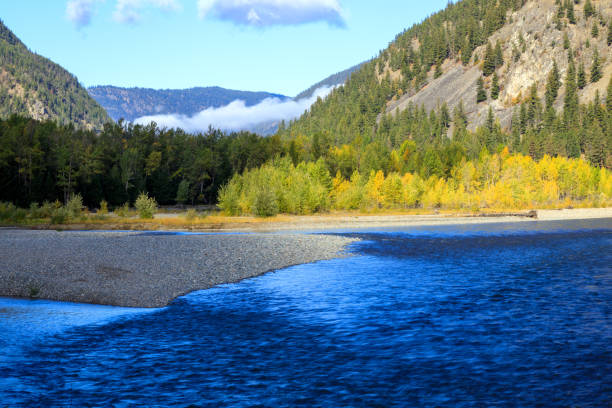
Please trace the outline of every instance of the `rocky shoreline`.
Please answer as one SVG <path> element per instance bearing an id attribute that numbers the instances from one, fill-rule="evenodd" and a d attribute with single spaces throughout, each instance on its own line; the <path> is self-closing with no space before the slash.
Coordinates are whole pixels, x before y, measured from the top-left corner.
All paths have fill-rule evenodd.
<path id="1" fill-rule="evenodd" d="M 343 256 L 343 251 L 354 239 L 332 235 L 316 234 L 279 233 L 177 235 L 168 233 L 73 231 L 44 231 L 5 229 L 0 231 L 0 296 L 40 298 L 64 301 L 133 307 L 163 307 L 177 297 L 193 291 L 260 275 L 266 272 L 290 266 Z"/>

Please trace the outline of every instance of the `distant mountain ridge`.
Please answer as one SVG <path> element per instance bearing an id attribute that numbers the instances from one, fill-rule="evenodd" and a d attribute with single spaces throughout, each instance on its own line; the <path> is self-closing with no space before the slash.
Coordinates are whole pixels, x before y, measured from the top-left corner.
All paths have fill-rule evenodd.
<path id="1" fill-rule="evenodd" d="M 268 98 L 277 98 L 283 101 L 288 100 L 299 100 L 312 97 L 317 89 L 324 87 L 331 87 L 343 84 L 350 76 L 364 64 L 359 64 L 346 70 L 336 73 L 313 85 L 293 98 L 276 93 L 243 91 L 227 89 L 216 86 L 208 87 L 197 87 L 179 90 L 170 89 L 126 88 L 108 85 L 104 86 L 95 86 L 88 88 L 89 94 L 106 109 L 114 121 L 121 119 L 132 122 L 141 117 L 157 115 L 182 115 L 190 117 L 208 108 L 219 108 L 227 105 L 236 100 L 243 100 L 246 106 L 253 106 Z M 261 123 L 246 129 L 266 136 L 277 132 L 279 121 L 262 121 Z"/>
<path id="2" fill-rule="evenodd" d="M 362 67 L 364 63 L 361 63 L 347 69 L 331 75 L 323 80 L 318 82 L 307 89 L 298 94 L 294 99 L 299 100 L 299 99 L 308 98 L 312 96 L 316 90 L 322 87 L 331 87 L 344 84 L 349 78 L 351 74 L 357 71 Z"/>
<path id="3" fill-rule="evenodd" d="M 62 124 L 72 123 L 79 127 L 87 129 L 100 129 L 111 120 L 104 110 L 87 92 L 80 84 L 76 77 L 57 64 L 47 59 L 30 51 L 16 35 L 0 21 L 0 118 L 5 118 L 14 114 L 24 115 L 39 120 L 55 120 Z"/>
<path id="4" fill-rule="evenodd" d="M 138 118 L 145 116 L 173 114 L 192 116 L 205 109 L 222 107 L 236 100 L 243 100 L 247 106 L 252 106 L 268 98 L 277 98 L 282 100 L 291 99 L 284 95 L 266 92 L 252 92 L 227 89 L 215 86 L 211 87 L 197 87 L 179 90 L 166 89 L 160 90 L 145 88 L 125 88 L 113 86 L 95 86 L 88 89 L 89 94 L 103 106 L 114 120 L 124 119 L 131 122 Z"/>

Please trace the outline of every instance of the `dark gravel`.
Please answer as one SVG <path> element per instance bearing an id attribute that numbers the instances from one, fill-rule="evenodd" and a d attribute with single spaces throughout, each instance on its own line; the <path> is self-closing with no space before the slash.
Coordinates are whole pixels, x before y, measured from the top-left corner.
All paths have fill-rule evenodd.
<path id="1" fill-rule="evenodd" d="M 0 296 L 31 297 L 65 301 L 135 307 L 163 307 L 177 297 L 195 290 L 205 289 L 223 283 L 234 282 L 288 266 L 338 257 L 346 245 L 355 239 L 329 235 L 270 233 L 208 235 L 152 235 L 139 232 L 73 232 L 14 230 L 0 230 Z"/>

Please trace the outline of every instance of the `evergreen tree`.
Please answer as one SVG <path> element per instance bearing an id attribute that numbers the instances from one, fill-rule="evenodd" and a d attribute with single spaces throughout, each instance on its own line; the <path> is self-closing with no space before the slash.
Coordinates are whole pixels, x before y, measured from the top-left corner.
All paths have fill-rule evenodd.
<path id="1" fill-rule="evenodd" d="M 591 68 L 591 82 L 594 83 L 598 82 L 602 77 L 601 67 L 600 65 L 598 49 L 596 47 L 595 49 L 593 58 L 593 62 Z"/>
<path id="2" fill-rule="evenodd" d="M 496 72 L 493 73 L 492 84 L 491 93 L 491 97 L 493 100 L 497 100 L 500 92 L 499 79 Z"/>
<path id="3" fill-rule="evenodd" d="M 463 64 L 463 65 L 467 65 L 469 62 L 471 58 L 473 51 L 473 47 L 472 47 L 470 38 L 467 36 L 461 49 L 461 60 Z"/>
<path id="4" fill-rule="evenodd" d="M 565 15 L 565 10 L 564 5 L 562 5 L 560 0 L 556 0 L 555 3 L 558 7 L 557 11 L 556 18 L 560 19 L 564 17 Z"/>
<path id="5" fill-rule="evenodd" d="M 584 15 L 586 19 L 587 19 L 594 15 L 595 11 L 591 2 L 591 0 L 586 0 L 584 7 Z"/>
<path id="6" fill-rule="evenodd" d="M 495 117 L 491 106 L 489 106 L 486 123 L 486 127 L 489 132 L 493 132 L 495 123 Z"/>
<path id="7" fill-rule="evenodd" d="M 574 127 L 576 124 L 576 116 L 578 112 L 578 101 L 576 81 L 576 71 L 573 58 L 570 58 L 565 82 L 565 95 L 563 116 L 566 128 Z"/>
<path id="8" fill-rule="evenodd" d="M 436 79 L 440 77 L 443 73 L 441 68 L 441 64 L 437 64 L 435 68 L 434 77 Z"/>
<path id="9" fill-rule="evenodd" d="M 538 123 L 541 116 L 541 107 L 540 100 L 537 94 L 537 87 L 535 83 L 533 83 L 530 89 L 530 93 L 528 101 L 527 118 L 529 124 L 535 125 Z"/>
<path id="10" fill-rule="evenodd" d="M 575 14 L 574 10 L 574 6 L 572 1 L 568 1 L 566 7 L 566 17 L 567 17 L 570 24 L 576 24 Z"/>
<path id="11" fill-rule="evenodd" d="M 483 72 L 485 76 L 488 76 L 492 74 L 496 67 L 496 62 L 494 52 L 490 42 L 488 42 L 486 47 L 484 60 L 483 67 Z"/>
<path id="12" fill-rule="evenodd" d="M 560 81 L 560 77 L 558 67 L 556 61 L 553 63 L 553 67 L 550 73 L 549 73 L 546 87 L 545 100 L 547 108 L 552 107 L 558 95 L 558 91 L 561 85 Z"/>
<path id="13" fill-rule="evenodd" d="M 589 132 L 589 136 L 586 149 L 586 155 L 589 161 L 597 166 L 604 167 L 606 161 L 607 151 L 606 142 L 605 137 L 601 128 L 598 123 L 594 122 L 590 127 Z"/>
<path id="14" fill-rule="evenodd" d="M 567 32 L 565 30 L 563 37 L 563 47 L 566 51 L 567 50 L 570 48 L 570 42 L 569 37 Z"/>
<path id="15" fill-rule="evenodd" d="M 448 128 L 450 125 L 450 115 L 446 101 L 442 104 L 442 105 L 440 109 L 440 122 L 444 128 Z"/>
<path id="16" fill-rule="evenodd" d="M 609 46 L 612 45 L 612 18 L 608 24 L 607 42 L 608 47 Z"/>
<path id="17" fill-rule="evenodd" d="M 498 40 L 497 39 L 496 44 L 494 51 L 495 68 L 499 68 L 499 67 L 503 66 L 504 61 L 503 58 L 503 54 L 500 41 Z"/>
<path id="18" fill-rule="evenodd" d="M 476 99 L 477 103 L 483 102 L 487 100 L 487 95 L 486 91 L 484 87 L 484 82 L 482 77 L 479 77 L 477 83 L 477 94 Z"/>
<path id="19" fill-rule="evenodd" d="M 591 32 L 591 36 L 594 38 L 597 38 L 599 35 L 599 25 L 597 21 L 596 20 L 593 24 Z"/>
<path id="20" fill-rule="evenodd" d="M 583 89 L 586 85 L 587 81 L 586 78 L 586 74 L 584 64 L 581 62 L 578 68 L 577 79 L 577 85 L 578 89 Z"/>

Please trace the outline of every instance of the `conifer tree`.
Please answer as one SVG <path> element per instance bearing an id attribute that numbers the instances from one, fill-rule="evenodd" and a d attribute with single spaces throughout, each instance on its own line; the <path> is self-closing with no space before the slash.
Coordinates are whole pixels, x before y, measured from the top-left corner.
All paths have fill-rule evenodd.
<path id="1" fill-rule="evenodd" d="M 448 128 L 450 125 L 450 114 L 448 108 L 447 102 L 445 101 L 442 105 L 440 109 L 440 122 L 444 128 Z"/>
<path id="2" fill-rule="evenodd" d="M 503 58 L 503 54 L 500 41 L 498 40 L 497 40 L 494 52 L 494 58 L 495 68 L 502 67 L 504 62 Z"/>
<path id="3" fill-rule="evenodd" d="M 486 91 L 484 87 L 484 82 L 482 77 L 479 77 L 477 83 L 477 94 L 476 99 L 477 103 L 483 102 L 487 100 L 487 95 Z"/>
<path id="4" fill-rule="evenodd" d="M 612 18 L 608 24 L 607 45 L 609 46 L 612 45 Z"/>
<path id="5" fill-rule="evenodd" d="M 463 45 L 461 49 L 461 60 L 463 64 L 463 65 L 467 65 L 469 62 L 471 58 L 473 50 L 469 36 L 467 36 Z"/>
<path id="6" fill-rule="evenodd" d="M 486 127 L 489 132 L 493 132 L 495 123 L 495 117 L 491 106 L 489 106 L 486 123 Z"/>
<path id="7" fill-rule="evenodd" d="M 591 34 L 593 38 L 597 38 L 599 35 L 599 29 L 598 25 L 599 25 L 597 21 L 596 20 L 593 24 L 591 32 Z"/>
<path id="8" fill-rule="evenodd" d="M 578 89 L 583 89 L 586 85 L 587 81 L 586 78 L 586 74 L 584 64 L 581 62 L 578 67 L 577 80 L 576 82 Z"/>
<path id="9" fill-rule="evenodd" d="M 576 24 L 573 1 L 571 1 L 571 0 L 567 2 L 566 9 L 566 17 L 567 17 L 570 24 Z"/>
<path id="10" fill-rule="evenodd" d="M 541 107 L 540 100 L 537 94 L 537 87 L 536 83 L 533 83 L 530 89 L 530 93 L 528 101 L 527 119 L 530 124 L 534 125 L 538 122 L 541 115 Z"/>
<path id="11" fill-rule="evenodd" d="M 589 17 L 593 16 L 595 11 L 591 2 L 591 0 L 586 0 L 584 7 L 584 15 L 586 19 L 591 18 Z"/>
<path id="12" fill-rule="evenodd" d="M 467 126 L 468 118 L 467 120 L 467 115 L 465 112 L 464 106 L 463 99 L 461 99 L 458 105 L 454 108 L 453 113 L 453 120 L 456 126 L 460 127 L 464 127 Z"/>
<path id="13" fill-rule="evenodd" d="M 497 100 L 500 92 L 499 79 L 496 72 L 493 73 L 492 84 L 491 93 L 491 97 L 493 100 Z"/>
<path id="14" fill-rule="evenodd" d="M 488 42 L 486 47 L 484 60 L 483 67 L 483 72 L 485 76 L 488 76 L 492 74 L 496 67 L 496 64 L 494 52 L 490 42 Z"/>
<path id="15" fill-rule="evenodd" d="M 591 82 L 594 83 L 598 82 L 602 77 L 601 67 L 600 65 L 598 49 L 596 47 L 595 49 L 593 58 L 593 62 L 591 68 Z"/>
<path id="16" fill-rule="evenodd" d="M 601 167 L 605 166 L 607 151 L 605 137 L 603 132 L 601 128 L 597 122 L 593 122 L 589 130 L 589 136 L 586 148 L 586 155 L 589 161 L 594 164 Z"/>
<path id="17" fill-rule="evenodd" d="M 556 17 L 559 19 L 563 18 L 565 16 L 565 12 L 564 5 L 562 5 L 560 0 L 556 0 L 555 3 L 558 6 L 557 13 Z"/>
<path id="18" fill-rule="evenodd" d="M 436 79 L 440 77 L 443 73 L 441 68 L 441 64 L 437 64 L 435 68 L 434 77 Z"/>
<path id="19" fill-rule="evenodd" d="M 570 58 L 565 82 L 565 95 L 563 116 L 566 128 L 570 128 L 576 125 L 575 120 L 578 110 L 578 100 L 576 84 L 576 71 L 573 58 Z"/>
<path id="20" fill-rule="evenodd" d="M 558 91 L 561 85 L 558 67 L 556 61 L 554 61 L 552 69 L 548 76 L 546 88 L 545 100 L 547 108 L 552 107 L 558 95 Z"/>

